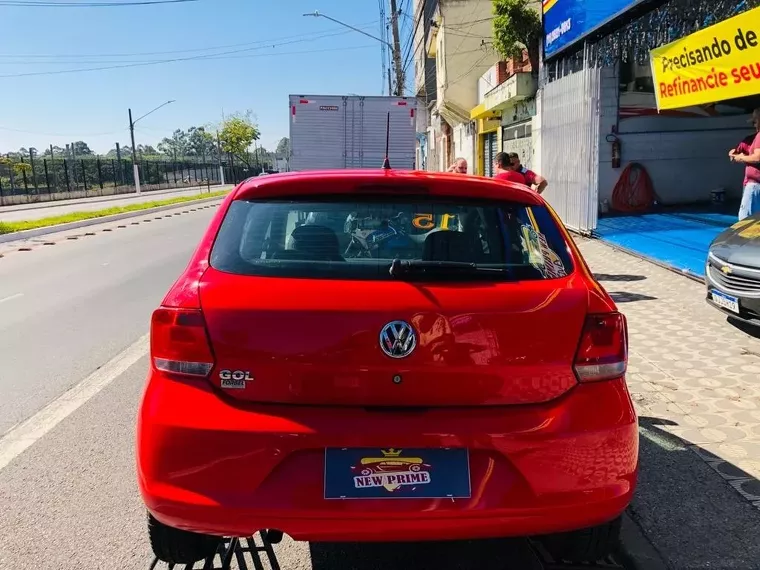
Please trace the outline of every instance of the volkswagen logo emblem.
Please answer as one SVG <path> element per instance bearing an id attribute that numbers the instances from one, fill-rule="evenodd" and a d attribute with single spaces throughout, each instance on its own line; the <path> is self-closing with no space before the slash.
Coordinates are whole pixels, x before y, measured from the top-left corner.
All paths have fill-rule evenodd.
<path id="1" fill-rule="evenodd" d="M 379 342 L 382 350 L 386 355 L 392 358 L 404 358 L 410 355 L 416 347 L 417 341 L 416 335 L 411 325 L 404 321 L 394 321 L 385 325 L 380 332 Z"/>

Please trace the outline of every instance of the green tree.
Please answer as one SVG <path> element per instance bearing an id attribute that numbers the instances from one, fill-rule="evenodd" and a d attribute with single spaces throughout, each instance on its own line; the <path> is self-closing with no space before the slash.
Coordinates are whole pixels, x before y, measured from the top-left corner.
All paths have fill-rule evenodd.
<path id="1" fill-rule="evenodd" d="M 286 157 L 289 155 L 290 147 L 290 142 L 288 137 L 283 137 L 278 143 L 275 151 L 278 157 Z"/>
<path id="2" fill-rule="evenodd" d="M 77 141 L 73 143 L 73 149 L 76 157 L 87 156 L 91 156 L 95 154 L 90 148 L 86 142 L 82 141 Z"/>
<path id="3" fill-rule="evenodd" d="M 260 135 L 259 129 L 254 123 L 252 119 L 252 113 L 249 111 L 242 114 L 237 114 L 229 117 L 224 121 L 220 130 L 220 137 L 222 150 L 232 155 L 243 162 L 249 167 L 251 166 L 248 154 L 248 149 L 254 141 L 259 139 Z"/>
<path id="4" fill-rule="evenodd" d="M 187 154 L 188 146 L 188 135 L 183 129 L 176 129 L 170 138 L 164 138 L 158 145 L 158 151 L 171 157 L 183 157 Z"/>
<path id="5" fill-rule="evenodd" d="M 11 152 L 8 157 L 4 157 L 0 156 L 0 164 L 5 165 L 13 169 L 15 175 L 21 176 L 25 172 L 30 173 L 32 168 L 30 164 L 25 162 L 21 162 L 20 158 L 15 158 L 11 157 Z"/>
<path id="6" fill-rule="evenodd" d="M 540 44 L 542 31 L 541 18 L 537 10 L 533 8 L 529 0 L 493 0 L 493 11 L 494 15 L 493 26 L 494 46 L 504 58 L 521 57 L 523 49 L 527 49 L 530 62 L 534 73 L 538 73 Z"/>
<path id="7" fill-rule="evenodd" d="M 160 156 L 160 152 L 157 149 L 150 145 L 137 145 L 137 152 L 140 156 L 151 157 L 155 157 Z M 131 153 L 131 148 L 130 151 Z"/>
<path id="8" fill-rule="evenodd" d="M 216 147 L 214 135 L 207 131 L 205 127 L 193 127 L 188 128 L 188 154 L 193 156 L 210 158 L 216 154 Z"/>
<path id="9" fill-rule="evenodd" d="M 53 145 L 52 150 L 54 156 L 62 156 L 64 153 L 64 149 L 58 146 L 54 146 Z M 46 148 L 43 154 L 45 156 L 51 156 L 51 150 L 48 146 L 48 148 Z"/>

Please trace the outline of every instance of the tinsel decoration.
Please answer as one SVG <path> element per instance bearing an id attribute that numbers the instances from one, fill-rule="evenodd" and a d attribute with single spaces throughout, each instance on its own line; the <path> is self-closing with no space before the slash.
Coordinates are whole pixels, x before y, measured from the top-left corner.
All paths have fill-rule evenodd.
<path id="1" fill-rule="evenodd" d="M 661 6 L 628 23 L 616 31 L 575 52 L 546 63 L 546 76 L 550 81 L 582 68 L 585 61 L 601 66 L 614 66 L 620 61 L 626 63 L 631 60 L 640 65 L 648 65 L 650 50 L 684 37 L 702 29 L 751 9 L 760 7 L 760 0 L 670 0 Z"/>

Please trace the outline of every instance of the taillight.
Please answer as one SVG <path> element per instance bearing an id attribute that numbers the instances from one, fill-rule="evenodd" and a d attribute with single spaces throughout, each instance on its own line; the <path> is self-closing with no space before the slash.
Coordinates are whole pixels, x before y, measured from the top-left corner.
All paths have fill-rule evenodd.
<path id="1" fill-rule="evenodd" d="M 151 325 L 151 355 L 155 368 L 161 371 L 176 374 L 199 377 L 206 377 L 214 366 L 214 360 L 206 332 L 205 322 L 201 310 L 197 309 L 167 308 L 161 307 L 153 313 Z"/>
<path id="2" fill-rule="evenodd" d="M 620 313 L 588 315 L 585 322 L 579 347 L 576 355 L 574 368 L 579 380 L 583 382 L 590 382 L 614 379 L 624 377 L 627 366 L 627 325 L 625 317 Z"/>

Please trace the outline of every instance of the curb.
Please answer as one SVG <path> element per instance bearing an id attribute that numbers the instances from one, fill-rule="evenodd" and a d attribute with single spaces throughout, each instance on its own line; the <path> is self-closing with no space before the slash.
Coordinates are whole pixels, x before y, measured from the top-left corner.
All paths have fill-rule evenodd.
<path id="1" fill-rule="evenodd" d="M 224 195 L 211 198 L 205 198 L 146 209 L 122 213 L 109 216 L 98 217 L 80 221 L 48 226 L 39 228 L 9 233 L 0 235 L 0 244 L 24 240 L 41 236 L 92 226 L 150 214 L 168 210 L 181 208 L 204 203 L 224 200 Z"/>
<path id="2" fill-rule="evenodd" d="M 643 531 L 627 511 L 622 516 L 621 541 L 617 556 L 626 568 L 633 570 L 669 570 L 669 566 L 645 535 Z"/>

